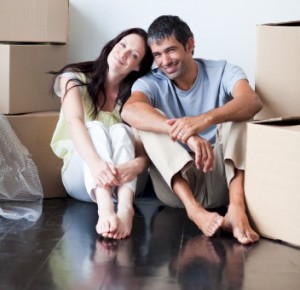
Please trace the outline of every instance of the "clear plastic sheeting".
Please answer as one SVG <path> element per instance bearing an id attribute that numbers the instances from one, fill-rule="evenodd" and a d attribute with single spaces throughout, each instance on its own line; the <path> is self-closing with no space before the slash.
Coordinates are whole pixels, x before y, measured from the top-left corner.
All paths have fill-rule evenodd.
<path id="1" fill-rule="evenodd" d="M 32 159 L 28 151 L 21 143 L 4 115 L 0 113 L 0 216 L 13 220 L 24 218 L 31 221 L 35 221 L 40 217 L 42 210 L 43 193 L 41 183 L 38 174 L 37 168 Z"/>

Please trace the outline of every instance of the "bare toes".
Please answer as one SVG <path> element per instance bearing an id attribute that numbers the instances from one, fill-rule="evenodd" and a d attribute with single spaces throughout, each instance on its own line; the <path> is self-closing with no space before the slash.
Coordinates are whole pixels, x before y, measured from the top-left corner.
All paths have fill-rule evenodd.
<path id="1" fill-rule="evenodd" d="M 103 214 L 99 215 L 99 218 L 96 227 L 96 232 L 104 237 L 111 237 L 111 233 L 113 233 L 117 230 L 118 226 L 118 219 L 116 214 L 114 212 L 113 214 L 109 213 L 107 214 Z"/>

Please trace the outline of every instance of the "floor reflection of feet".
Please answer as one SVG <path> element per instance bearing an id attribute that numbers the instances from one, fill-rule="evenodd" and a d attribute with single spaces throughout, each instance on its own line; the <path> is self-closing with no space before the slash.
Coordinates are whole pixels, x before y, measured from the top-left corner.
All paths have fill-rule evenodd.
<path id="1" fill-rule="evenodd" d="M 208 238 L 203 235 L 201 235 L 193 238 L 187 241 L 182 250 L 182 252 L 180 256 L 177 261 L 177 266 L 182 267 L 198 259 L 203 259 L 208 262 L 218 264 L 221 260 L 220 255 L 219 255 L 215 246 L 215 240 L 213 239 Z"/>
<path id="2" fill-rule="evenodd" d="M 174 274 L 178 277 L 178 281 L 184 289 L 218 289 L 220 284 L 222 283 L 222 273 L 225 260 L 224 247 L 219 239 L 214 239 L 208 238 L 203 235 L 189 239 L 185 244 L 179 256 L 172 261 L 171 268 L 175 272 Z"/>
<path id="3" fill-rule="evenodd" d="M 110 239 L 101 237 L 96 241 L 95 250 L 93 257 L 93 260 L 96 264 L 101 265 L 109 264 L 110 262 L 114 261 L 115 264 L 121 266 L 129 266 L 132 262 L 130 258 L 132 251 L 132 240 L 129 238 L 121 240 Z"/>
<path id="4" fill-rule="evenodd" d="M 93 258 L 93 261 L 97 264 L 105 264 L 109 262 L 115 258 L 117 253 L 117 241 L 112 239 L 104 238 L 99 238 L 96 242 L 95 246 L 95 250 Z"/>

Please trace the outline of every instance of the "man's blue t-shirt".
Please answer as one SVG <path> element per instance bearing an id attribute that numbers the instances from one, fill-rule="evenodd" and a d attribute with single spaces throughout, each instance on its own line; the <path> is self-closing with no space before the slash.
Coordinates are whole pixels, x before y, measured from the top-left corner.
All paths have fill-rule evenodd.
<path id="1" fill-rule="evenodd" d="M 132 92 L 139 91 L 145 94 L 148 98 L 153 107 L 157 108 L 164 112 L 168 118 L 177 118 L 187 116 L 196 116 L 218 107 L 222 106 L 232 99 L 232 92 L 235 84 L 238 80 L 247 79 L 246 75 L 240 67 L 230 64 L 223 60 L 218 61 L 199 59 L 194 59 L 198 66 L 198 72 L 196 81 L 188 91 L 183 91 L 177 88 L 173 82 L 158 68 L 154 69 L 149 73 L 135 82 L 132 88 Z M 215 141 L 216 126 L 212 126 L 199 134 L 199 135 L 214 145 Z"/>

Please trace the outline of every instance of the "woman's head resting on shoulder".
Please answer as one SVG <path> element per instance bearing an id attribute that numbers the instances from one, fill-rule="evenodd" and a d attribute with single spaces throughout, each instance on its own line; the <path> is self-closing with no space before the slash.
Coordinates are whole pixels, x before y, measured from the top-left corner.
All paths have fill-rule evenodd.
<path id="1" fill-rule="evenodd" d="M 150 71 L 153 61 L 153 55 L 147 43 L 147 34 L 145 30 L 141 28 L 130 28 L 120 33 L 106 44 L 101 51 L 97 59 L 90 61 L 68 64 L 60 70 L 55 72 L 49 72 L 55 75 L 59 75 L 66 71 L 80 72 L 88 76 L 89 81 L 85 83 L 78 79 L 70 80 L 71 81 L 76 81 L 77 85 L 74 86 L 86 86 L 93 105 L 91 111 L 93 116 L 96 117 L 98 113 L 106 104 L 107 98 L 105 87 L 105 83 L 109 74 L 120 77 L 118 99 L 115 101 L 121 104 L 124 104 L 130 95 L 133 83 L 140 77 Z"/>
<path id="2" fill-rule="evenodd" d="M 107 60 L 107 67 L 108 71 L 126 76 L 131 74 L 132 79 L 136 79 L 141 76 L 148 72 L 151 68 L 153 62 L 153 58 L 152 53 L 147 43 L 147 33 L 143 29 L 139 28 L 132 28 L 122 32 L 113 39 L 107 43 L 99 57 L 98 60 L 100 60 L 101 56 Z"/>

